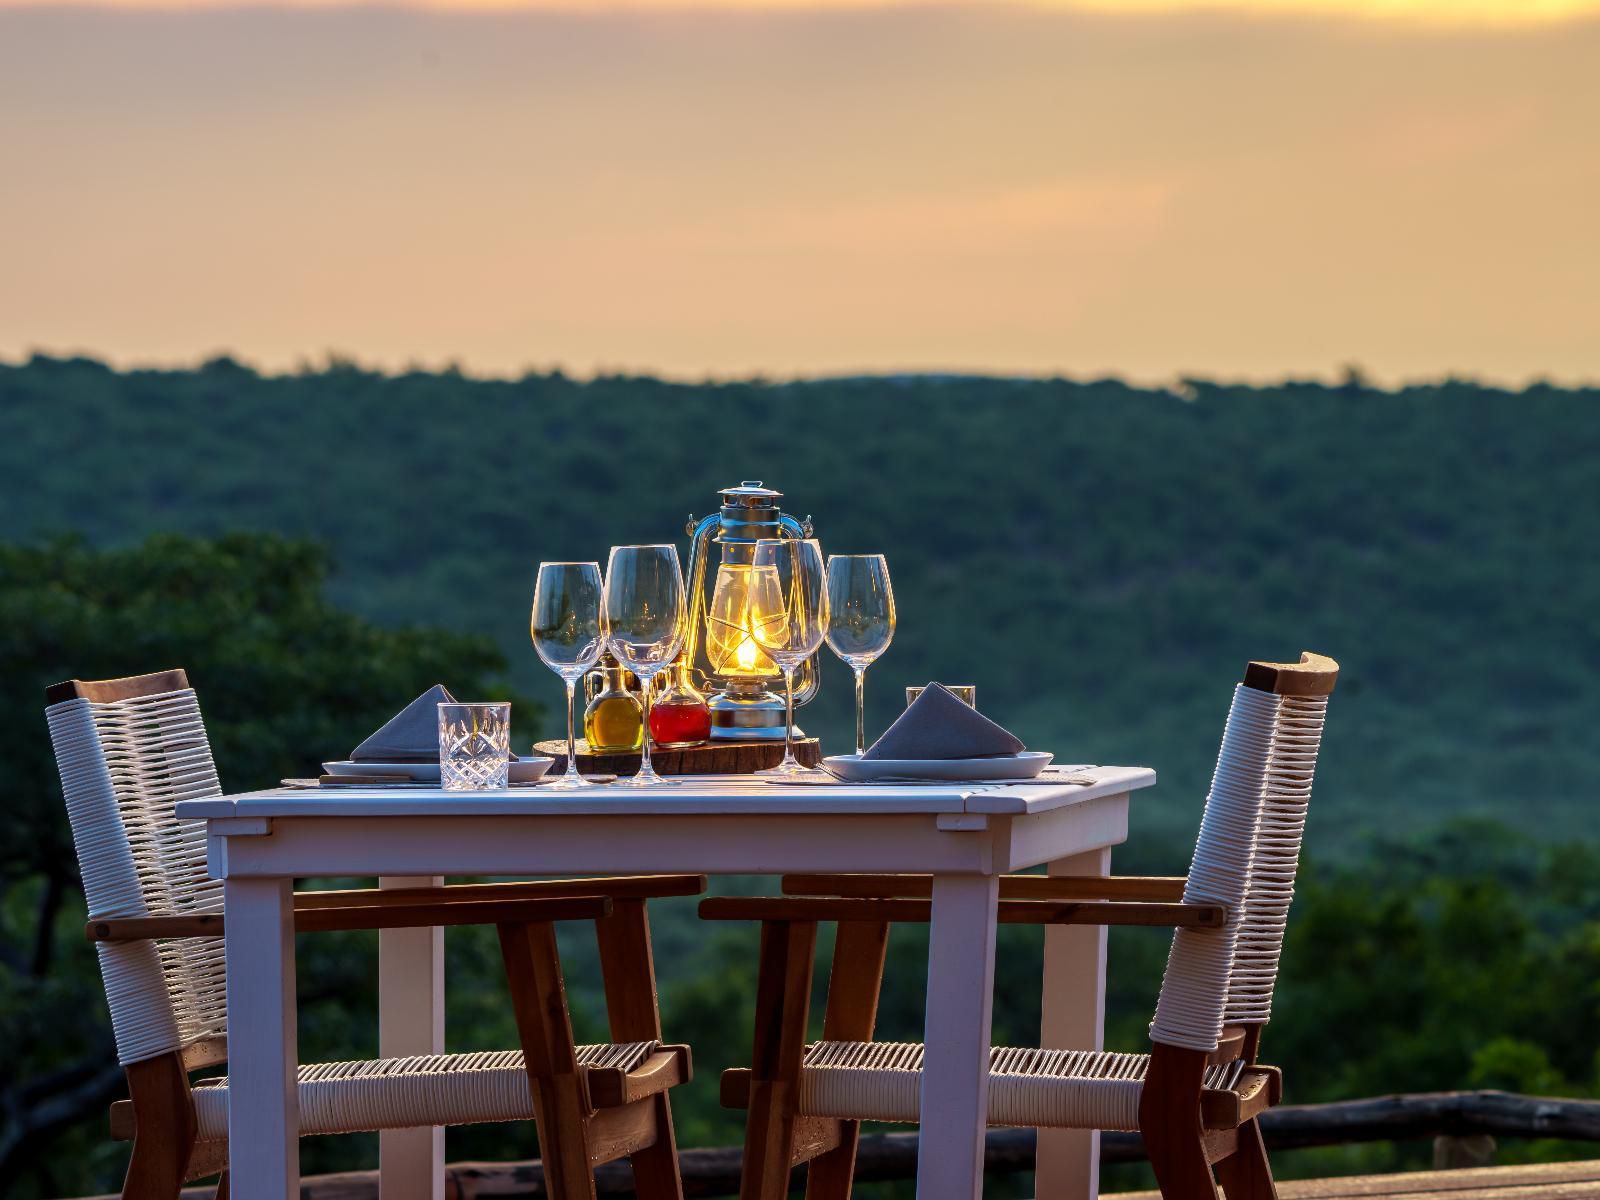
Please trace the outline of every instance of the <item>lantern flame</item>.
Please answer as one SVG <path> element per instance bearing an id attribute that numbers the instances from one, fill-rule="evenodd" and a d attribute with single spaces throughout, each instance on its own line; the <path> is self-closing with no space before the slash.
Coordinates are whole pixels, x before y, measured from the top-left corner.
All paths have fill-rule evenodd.
<path id="1" fill-rule="evenodd" d="M 775 569 L 768 567 L 757 569 L 745 564 L 724 563 L 719 566 L 706 623 L 706 652 L 713 671 L 726 677 L 760 678 L 776 676 L 780 671 L 756 638 L 757 629 L 781 616 L 782 598 Z"/>
<path id="2" fill-rule="evenodd" d="M 754 639 L 754 630 L 747 611 L 740 638 L 734 654 L 735 664 L 741 674 L 759 673 L 758 669 L 764 656 Z"/>

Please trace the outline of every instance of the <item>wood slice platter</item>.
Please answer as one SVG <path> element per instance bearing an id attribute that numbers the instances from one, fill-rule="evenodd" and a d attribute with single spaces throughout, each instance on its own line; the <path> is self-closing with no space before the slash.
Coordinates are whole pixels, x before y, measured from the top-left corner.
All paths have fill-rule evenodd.
<path id="1" fill-rule="evenodd" d="M 776 766 L 783 760 L 784 746 L 783 740 L 763 741 L 714 741 L 679 749 L 657 748 L 652 751 L 652 764 L 661 775 L 743 774 Z M 586 774 L 630 775 L 638 769 L 641 759 L 639 752 L 598 754 L 589 752 L 586 742 L 580 738 L 577 743 L 579 771 Z M 566 743 L 563 739 L 536 742 L 533 747 L 535 754 L 552 756 L 556 760 L 547 775 L 554 776 L 566 770 Z M 795 756 L 805 766 L 817 766 L 821 759 L 819 739 L 802 736 L 794 741 Z"/>

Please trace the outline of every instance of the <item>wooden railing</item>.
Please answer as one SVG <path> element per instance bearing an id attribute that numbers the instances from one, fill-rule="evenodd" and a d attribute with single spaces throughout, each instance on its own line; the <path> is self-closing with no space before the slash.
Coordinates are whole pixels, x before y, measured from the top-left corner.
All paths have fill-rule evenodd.
<path id="1" fill-rule="evenodd" d="M 1262 1115 L 1261 1122 L 1268 1149 L 1280 1150 L 1364 1142 L 1446 1138 L 1548 1138 L 1600 1142 L 1600 1101 L 1520 1096 L 1496 1090 L 1399 1095 L 1322 1104 L 1281 1106 Z M 541 1164 L 535 1161 L 515 1163 L 458 1163 L 447 1167 L 446 1200 L 533 1200 L 545 1197 Z M 741 1154 L 739 1147 L 682 1150 L 681 1161 L 686 1197 L 720 1197 L 737 1195 Z M 916 1132 L 863 1136 L 858 1153 L 857 1178 L 866 1181 L 909 1179 L 916 1175 Z M 1033 1130 L 990 1130 L 986 1145 L 986 1172 L 999 1175 L 1025 1172 L 1033 1169 L 1035 1138 Z M 377 1172 L 365 1171 L 305 1178 L 301 1200 L 378 1200 Z M 1102 1162 L 1113 1163 L 1140 1161 L 1144 1156 L 1138 1134 L 1109 1132 L 1102 1137 Z M 606 1197 L 632 1196 L 631 1171 L 618 1162 L 596 1170 L 597 1194 Z M 185 1190 L 184 1200 L 210 1197 L 210 1188 Z"/>

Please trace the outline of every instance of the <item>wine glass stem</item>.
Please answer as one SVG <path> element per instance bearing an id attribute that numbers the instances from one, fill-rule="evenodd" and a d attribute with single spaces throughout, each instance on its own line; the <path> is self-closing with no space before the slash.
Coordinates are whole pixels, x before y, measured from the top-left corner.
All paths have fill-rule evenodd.
<path id="1" fill-rule="evenodd" d="M 858 756 L 864 755 L 865 751 L 864 736 L 864 681 L 865 667 L 857 667 L 854 672 L 855 676 L 856 711 L 856 752 Z"/>
<path id="2" fill-rule="evenodd" d="M 653 676 L 647 677 L 641 676 L 643 700 L 642 757 L 639 776 L 648 777 L 654 774 L 651 759 L 651 744 L 652 740 L 650 724 L 650 718 L 652 706 L 652 684 Z"/>
<path id="3" fill-rule="evenodd" d="M 786 731 L 784 765 L 790 765 L 796 762 L 793 752 L 793 732 L 794 728 L 793 711 L 793 677 L 794 673 L 792 668 L 785 668 L 786 698 Z"/>
<path id="4" fill-rule="evenodd" d="M 574 711 L 576 679 L 565 679 L 567 699 L 567 765 L 565 777 L 569 781 L 579 779 L 579 774 L 576 763 Z"/>

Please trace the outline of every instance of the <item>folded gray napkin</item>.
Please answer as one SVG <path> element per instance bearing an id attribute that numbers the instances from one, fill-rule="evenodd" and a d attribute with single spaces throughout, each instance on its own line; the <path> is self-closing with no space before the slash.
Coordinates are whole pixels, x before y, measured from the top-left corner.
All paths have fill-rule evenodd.
<path id="1" fill-rule="evenodd" d="M 396 763 L 415 762 L 437 762 L 439 756 L 437 704 L 455 702 L 455 697 L 442 685 L 436 684 L 408 705 L 359 745 L 350 755 L 351 761 Z"/>
<path id="2" fill-rule="evenodd" d="M 965 703 L 942 684 L 930 683 L 920 695 L 864 754 L 863 759 L 917 760 L 991 757 L 1017 754 L 1025 748 L 1021 740 Z"/>

